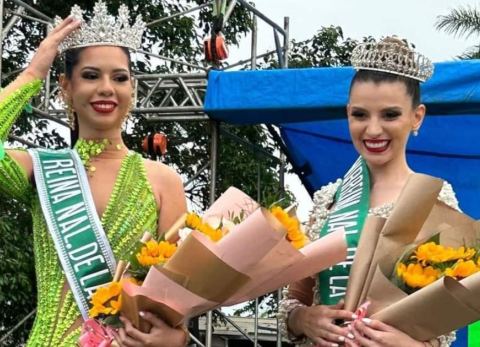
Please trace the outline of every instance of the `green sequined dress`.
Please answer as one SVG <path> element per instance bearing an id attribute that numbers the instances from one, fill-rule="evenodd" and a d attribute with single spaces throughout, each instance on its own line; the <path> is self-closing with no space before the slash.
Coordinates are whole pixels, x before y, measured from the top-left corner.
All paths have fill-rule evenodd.
<path id="1" fill-rule="evenodd" d="M 35 263 L 37 286 L 37 315 L 26 347 L 75 346 L 79 336 L 80 328 L 72 329 L 74 322 L 81 316 L 71 291 L 61 295 L 66 281 L 44 218 L 36 191 L 31 185 L 24 170 L 7 154 L 0 161 L 0 196 L 12 197 L 24 203 L 31 211 L 33 219 L 33 228 Z M 158 219 L 157 207 L 151 186 L 148 181 L 142 157 L 135 153 L 130 153 L 123 161 L 115 183 L 113 192 L 101 221 L 116 258 L 128 251 L 142 235 L 144 231 L 156 232 Z M 6 139 L 11 126 L 29 99 L 41 89 L 41 81 L 33 81 L 23 86 L 0 103 L 0 146 Z"/>

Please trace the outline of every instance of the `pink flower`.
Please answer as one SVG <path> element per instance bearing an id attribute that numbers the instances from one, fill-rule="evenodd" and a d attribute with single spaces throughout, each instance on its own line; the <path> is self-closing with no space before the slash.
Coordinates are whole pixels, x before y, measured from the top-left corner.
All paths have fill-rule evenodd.
<path id="1" fill-rule="evenodd" d="M 103 325 L 97 321 L 93 319 L 89 319 L 83 323 L 81 335 L 79 339 L 79 347 L 111 347 L 112 341 L 114 340 L 113 333 L 112 329 Z"/>

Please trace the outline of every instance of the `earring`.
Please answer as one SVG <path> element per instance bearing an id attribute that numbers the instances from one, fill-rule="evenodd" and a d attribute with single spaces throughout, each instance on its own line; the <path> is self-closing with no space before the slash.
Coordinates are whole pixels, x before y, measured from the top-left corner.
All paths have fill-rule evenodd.
<path id="1" fill-rule="evenodd" d="M 133 90 L 132 93 L 131 97 L 131 101 L 129 105 L 128 110 L 125 116 L 124 117 L 124 122 L 128 120 L 129 116 L 130 116 L 135 104 L 135 90 Z"/>
<path id="2" fill-rule="evenodd" d="M 419 133 L 419 130 L 417 129 L 413 129 L 412 131 L 412 135 L 415 137 L 417 137 Z"/>
<path id="3" fill-rule="evenodd" d="M 75 112 L 73 108 L 73 102 L 65 92 L 66 91 L 61 91 L 61 96 L 63 100 L 66 111 L 67 118 L 67 122 L 71 130 L 75 130 L 75 116 L 74 114 Z"/>

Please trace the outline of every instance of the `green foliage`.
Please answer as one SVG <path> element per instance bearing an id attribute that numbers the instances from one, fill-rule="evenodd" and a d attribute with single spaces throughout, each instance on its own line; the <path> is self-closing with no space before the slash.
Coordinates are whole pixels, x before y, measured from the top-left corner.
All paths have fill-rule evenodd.
<path id="1" fill-rule="evenodd" d="M 1 199 L 0 204 L 0 258 L 2 261 L 0 263 L 0 337 L 4 336 L 6 332 L 13 328 L 18 322 L 35 308 L 36 301 L 35 290 L 35 278 L 33 262 L 33 247 L 31 233 L 31 219 L 27 210 L 18 205 L 15 201 Z M 6 346 L 18 346 L 19 342 L 25 340 L 28 335 L 33 319 L 29 319 L 22 327 L 3 344 Z"/>
<path id="2" fill-rule="evenodd" d="M 326 27 L 322 27 L 312 38 L 299 42 L 292 40 L 290 45 L 289 62 L 289 68 L 323 67 L 350 66 L 350 58 L 352 50 L 359 42 L 350 38 L 345 38 L 341 27 L 337 26 L 330 26 Z M 273 56 L 266 58 L 264 63 L 263 68 L 277 68 L 278 66 Z M 367 37 L 362 41 L 373 41 L 373 38 Z"/>
<path id="3" fill-rule="evenodd" d="M 436 28 L 438 30 L 442 30 L 449 34 L 459 37 L 463 37 L 467 38 L 473 35 L 480 35 L 480 12 L 477 8 L 469 6 L 464 7 L 460 6 L 458 8 L 454 8 L 446 15 L 441 15 L 437 17 Z M 468 48 L 463 54 L 458 57 L 461 59 L 476 59 L 480 58 L 480 45 L 475 45 L 475 46 Z"/>

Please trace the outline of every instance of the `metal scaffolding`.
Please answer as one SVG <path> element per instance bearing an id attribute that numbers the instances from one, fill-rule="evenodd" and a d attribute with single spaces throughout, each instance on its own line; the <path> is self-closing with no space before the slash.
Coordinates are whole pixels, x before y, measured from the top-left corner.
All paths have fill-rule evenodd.
<path id="1" fill-rule="evenodd" d="M 153 52 L 137 51 L 137 53 L 147 55 L 159 59 L 194 68 L 199 71 L 194 73 L 150 74 L 135 73 L 134 77 L 136 88 L 135 105 L 131 113 L 144 117 L 150 122 L 179 121 L 208 121 L 210 125 L 211 144 L 210 149 L 210 162 L 202 170 L 210 170 L 211 175 L 210 196 L 210 203 L 216 199 L 216 186 L 219 138 L 221 131 L 219 122 L 211 120 L 204 112 L 203 103 L 207 85 L 207 74 L 209 67 L 163 56 Z M 271 55 L 276 55 L 281 68 L 288 68 L 289 44 L 289 18 L 285 16 L 283 26 L 276 23 L 245 0 L 230 0 L 224 18 L 224 23 L 228 22 L 229 17 L 237 6 L 245 7 L 251 15 L 252 22 L 251 33 L 251 48 L 250 57 L 238 61 L 222 68 L 228 70 L 249 64 L 251 69 L 256 69 L 258 60 Z M 0 30 L 2 37 L 0 44 L 0 81 L 2 81 L 1 58 L 3 51 L 3 40 L 16 23 L 22 19 L 31 20 L 45 26 L 45 34 L 53 20 L 40 11 L 20 0 L 11 0 L 15 8 L 5 8 L 3 0 L 0 0 Z M 58 96 L 59 86 L 49 75 L 46 79 L 42 97 L 35 99 L 32 104 L 33 116 L 54 122 L 61 126 L 67 126 L 65 110 Z M 258 55 L 257 39 L 258 31 L 257 24 L 258 18 L 272 28 L 275 45 L 275 49 Z M 152 26 L 165 21 L 197 11 L 211 5 L 213 1 L 207 1 L 205 4 L 149 22 L 146 26 Z M 206 338 L 204 344 L 196 337 L 192 335 L 192 341 L 199 346 L 206 347 L 212 347 L 212 312 L 208 312 L 206 323 Z M 256 346 L 260 346 L 258 342 L 258 315 L 255 319 L 255 324 L 253 337 L 247 334 L 231 320 L 226 317 L 227 321 Z M 279 158 L 275 158 L 280 164 L 280 179 L 282 192 L 284 188 L 285 157 L 282 153 Z M 18 137 L 11 136 L 10 140 L 20 142 L 28 146 L 36 146 L 30 142 Z M 277 321 L 276 343 L 277 347 L 283 346 Z M 3 21 L 3 13 L 12 14 L 9 20 L 5 25 Z M 31 312 L 24 320 L 13 329 L 19 328 L 35 312 Z M 13 331 L 0 338 L 0 346 Z M 254 311 L 258 314 L 258 299 Z M 260 191 L 261 180 L 259 178 L 258 183 Z M 280 297 L 280 289 L 277 296 Z"/>

